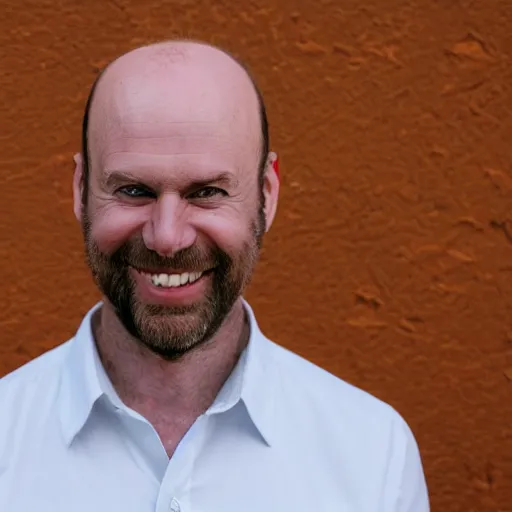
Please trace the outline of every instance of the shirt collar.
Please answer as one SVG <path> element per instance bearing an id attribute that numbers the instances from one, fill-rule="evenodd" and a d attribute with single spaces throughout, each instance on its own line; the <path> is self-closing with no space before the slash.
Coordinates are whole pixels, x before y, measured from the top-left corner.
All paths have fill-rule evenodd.
<path id="1" fill-rule="evenodd" d="M 93 407 L 100 397 L 107 397 L 107 402 L 116 408 L 125 407 L 115 391 L 101 363 L 94 340 L 91 325 L 92 316 L 102 306 L 101 302 L 90 309 L 83 319 L 75 336 L 70 342 L 68 355 L 65 359 L 61 375 L 58 405 L 62 430 L 66 444 L 70 445 L 85 425 L 93 411 Z M 205 415 L 220 414 L 234 407 L 242 401 L 249 417 L 266 444 L 270 446 L 274 429 L 275 408 L 273 386 L 275 379 L 274 367 L 271 363 L 270 342 L 262 333 L 258 325 L 253 311 L 247 302 L 243 301 L 250 327 L 250 338 L 247 346 L 230 376 Z"/>
<path id="2" fill-rule="evenodd" d="M 250 327 L 250 335 L 248 345 L 241 355 L 232 373 L 220 391 L 211 407 L 207 410 L 206 415 L 222 413 L 230 409 L 242 401 L 251 420 L 267 445 L 271 445 L 272 437 L 274 430 L 275 410 L 274 393 L 275 375 L 270 352 L 271 342 L 264 336 L 259 327 L 252 309 L 247 302 L 243 301 L 244 307 Z"/>
<path id="3" fill-rule="evenodd" d="M 58 404 L 61 423 L 65 441 L 69 445 L 85 424 L 95 403 L 102 394 L 101 381 L 97 373 L 97 366 L 94 359 L 99 358 L 93 338 L 91 323 L 93 314 L 103 305 L 99 302 L 86 314 L 69 346 L 69 351 L 65 359 L 61 375 Z"/>

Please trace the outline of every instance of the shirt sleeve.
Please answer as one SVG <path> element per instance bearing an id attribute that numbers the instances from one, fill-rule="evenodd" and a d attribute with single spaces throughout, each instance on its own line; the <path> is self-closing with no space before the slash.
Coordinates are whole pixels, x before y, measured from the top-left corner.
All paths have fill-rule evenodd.
<path id="1" fill-rule="evenodd" d="M 411 429 L 399 414 L 396 414 L 394 424 L 392 429 L 389 450 L 389 461 L 382 510 L 386 512 L 430 512 L 430 508 L 427 487 L 418 446 Z"/>

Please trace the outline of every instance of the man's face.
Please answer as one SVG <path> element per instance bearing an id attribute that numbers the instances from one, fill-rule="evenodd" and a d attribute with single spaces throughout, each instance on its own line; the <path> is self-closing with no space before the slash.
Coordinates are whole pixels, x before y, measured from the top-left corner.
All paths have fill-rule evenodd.
<path id="1" fill-rule="evenodd" d="M 222 249 L 223 239 L 203 247 L 199 242 L 182 250 L 172 257 L 166 258 L 147 248 L 142 237 L 138 234 L 128 239 L 112 254 L 100 251 L 100 241 L 94 240 L 91 221 L 84 204 L 83 227 L 87 261 L 97 284 L 101 291 L 114 307 L 120 320 L 129 333 L 153 351 L 167 359 L 175 359 L 194 347 L 211 338 L 225 318 L 249 281 L 258 257 L 264 230 L 264 214 L 262 206 L 250 222 L 243 230 L 243 238 L 237 240 L 227 249 Z M 186 282 L 179 287 L 165 288 L 170 285 L 169 279 L 177 280 L 177 274 Z M 173 300 L 173 293 L 179 294 L 181 290 L 185 290 L 184 295 Z M 142 269 L 155 269 L 150 272 L 139 275 Z M 162 291 L 162 301 L 156 295 Z M 203 273 L 198 280 L 197 273 Z M 169 298 L 164 296 L 170 291 Z M 184 268 L 189 272 L 180 272 Z"/>
<path id="2" fill-rule="evenodd" d="M 116 311 L 118 317 L 129 333 L 154 352 L 168 359 L 176 358 L 212 337 L 222 323 L 249 281 L 258 258 L 265 226 L 263 197 L 258 178 L 260 138 L 255 129 L 253 116 L 230 112 L 217 101 L 197 114 L 191 114 L 190 105 L 171 101 L 162 106 L 150 99 L 170 91 L 141 90 L 132 95 L 129 101 L 107 118 L 99 135 L 91 136 L 90 167 L 86 204 L 82 204 L 81 216 L 87 259 L 97 285 Z M 136 90 L 138 84 L 127 84 Z"/>

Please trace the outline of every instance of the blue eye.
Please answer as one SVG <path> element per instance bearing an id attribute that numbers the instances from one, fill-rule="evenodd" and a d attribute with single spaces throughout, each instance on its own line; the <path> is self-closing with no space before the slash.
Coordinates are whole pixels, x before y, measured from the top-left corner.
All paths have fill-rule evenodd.
<path id="1" fill-rule="evenodd" d="M 228 194 L 225 191 L 216 187 L 204 187 L 191 194 L 190 197 L 198 199 L 209 199 L 214 197 L 218 195 L 225 196 Z"/>
<path id="2" fill-rule="evenodd" d="M 129 185 L 131 186 L 126 186 L 119 189 L 119 192 L 124 195 L 131 198 L 153 197 L 155 195 L 150 191 L 143 187 L 135 185 Z"/>

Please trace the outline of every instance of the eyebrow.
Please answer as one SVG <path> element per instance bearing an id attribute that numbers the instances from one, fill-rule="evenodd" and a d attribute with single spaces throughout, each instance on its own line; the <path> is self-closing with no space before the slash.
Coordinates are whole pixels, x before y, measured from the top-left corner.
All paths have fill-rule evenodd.
<path id="1" fill-rule="evenodd" d="M 123 171 L 113 170 L 111 171 L 107 171 L 106 175 L 102 181 L 107 188 L 111 188 L 128 184 L 145 184 L 146 181 L 143 176 L 137 175 L 128 171 Z M 229 185 L 236 186 L 238 182 L 233 174 L 229 172 L 223 171 L 222 172 L 209 176 L 203 179 L 194 179 L 187 183 L 187 188 L 198 188 L 214 184 L 229 186 Z"/>

